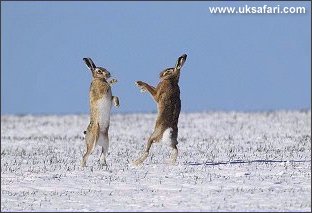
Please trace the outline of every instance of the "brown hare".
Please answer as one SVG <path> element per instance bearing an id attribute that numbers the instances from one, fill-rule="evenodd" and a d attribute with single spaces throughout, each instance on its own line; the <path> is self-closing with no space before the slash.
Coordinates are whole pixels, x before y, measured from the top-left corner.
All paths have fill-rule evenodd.
<path id="1" fill-rule="evenodd" d="M 178 144 L 177 138 L 178 136 L 178 120 L 181 108 L 180 91 L 179 85 L 178 85 L 180 74 L 181 69 L 188 55 L 184 54 L 179 57 L 174 68 L 168 68 L 160 73 L 160 81 L 156 88 L 146 83 L 141 81 L 137 81 L 136 84 L 141 90 L 143 92 L 148 91 L 152 96 L 157 105 L 158 113 L 155 126 L 153 132 L 149 138 L 143 153 L 138 159 L 134 161 L 134 164 L 137 165 L 141 164 L 148 156 L 152 143 L 161 141 L 169 141 L 172 149 L 173 149 L 170 158 L 172 164 L 175 164 L 178 154 L 177 144 Z"/>
<path id="2" fill-rule="evenodd" d="M 117 79 L 108 80 L 111 76 L 109 72 L 105 69 L 101 67 L 96 67 L 91 58 L 83 58 L 83 60 L 92 73 L 92 80 L 89 91 L 90 105 L 90 122 L 88 126 L 86 131 L 84 132 L 86 136 L 85 139 L 87 149 L 84 155 L 81 163 L 82 167 L 86 166 L 87 159 L 94 149 L 97 144 L 101 146 L 102 150 L 100 158 L 100 162 L 102 165 L 106 165 L 106 157 L 108 150 L 109 146 L 109 142 L 108 133 L 110 122 L 110 114 L 112 103 L 117 107 L 119 106 L 119 98 L 115 96 L 112 96 L 111 87 L 112 84 L 117 82 Z"/>

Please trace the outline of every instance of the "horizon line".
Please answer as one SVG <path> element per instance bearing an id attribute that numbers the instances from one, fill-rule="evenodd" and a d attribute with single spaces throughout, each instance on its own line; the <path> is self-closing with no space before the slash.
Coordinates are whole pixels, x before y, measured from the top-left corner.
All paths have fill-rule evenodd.
<path id="1" fill-rule="evenodd" d="M 276 109 L 264 109 L 244 110 L 220 109 L 196 110 L 198 111 L 181 111 L 180 115 L 181 114 L 203 113 L 233 113 L 269 113 L 285 111 L 288 112 L 311 112 L 311 106 L 310 108 L 306 108 L 288 109 L 284 108 Z M 73 112 L 65 113 L 67 112 L 55 113 L 2 113 L 1 111 L 1 116 L 52 116 L 56 116 L 77 115 L 89 115 L 89 112 Z M 153 110 L 154 111 L 136 111 L 116 112 L 111 111 L 111 115 L 118 115 L 139 114 L 157 114 L 157 111 Z"/>

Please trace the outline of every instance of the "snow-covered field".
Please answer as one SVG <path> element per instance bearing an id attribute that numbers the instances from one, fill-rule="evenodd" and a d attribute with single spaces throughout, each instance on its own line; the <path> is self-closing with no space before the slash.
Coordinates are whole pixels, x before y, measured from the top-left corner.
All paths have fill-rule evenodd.
<path id="1" fill-rule="evenodd" d="M 40 211 L 191 211 L 311 211 L 311 111 L 284 111 L 253 113 L 229 112 L 181 113 L 179 123 L 179 153 L 177 166 L 165 163 L 169 158 L 170 148 L 164 144 L 153 144 L 151 153 L 142 166 L 134 167 L 130 163 L 138 157 L 153 128 L 156 114 L 114 114 L 111 119 L 109 155 L 107 161 L 109 168 L 103 168 L 99 165 L 100 147 L 96 149 L 87 162 L 87 168 L 81 169 L 80 162 L 85 148 L 83 131 L 87 127 L 89 120 L 88 115 L 44 116 L 1 116 L 1 211 L 23 211 L 27 210 Z"/>

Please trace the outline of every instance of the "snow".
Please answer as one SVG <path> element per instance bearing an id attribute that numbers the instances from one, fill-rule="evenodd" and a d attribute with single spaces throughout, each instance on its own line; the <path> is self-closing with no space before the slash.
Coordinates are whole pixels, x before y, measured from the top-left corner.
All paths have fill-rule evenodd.
<path id="1" fill-rule="evenodd" d="M 168 164 L 170 148 L 167 144 L 159 143 L 153 145 L 149 156 L 141 166 L 136 167 L 131 164 L 140 154 L 153 128 L 156 115 L 152 113 L 122 114 L 112 114 L 109 133 L 110 145 L 107 161 L 108 167 L 103 167 L 99 164 L 100 150 L 99 145 L 88 160 L 86 168 L 81 168 L 80 163 L 85 147 L 83 131 L 88 127 L 89 115 L 39 116 L 27 115 L 21 116 L 1 115 L 1 211 L 207 211 L 311 211 L 311 111 L 301 111 L 245 112 L 219 112 L 181 113 L 179 121 L 178 154 L 177 165 Z"/>

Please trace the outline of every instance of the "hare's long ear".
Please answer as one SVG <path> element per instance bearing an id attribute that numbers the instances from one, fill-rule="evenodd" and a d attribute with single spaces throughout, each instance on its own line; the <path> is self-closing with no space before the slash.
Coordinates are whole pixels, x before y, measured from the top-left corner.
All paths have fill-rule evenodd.
<path id="1" fill-rule="evenodd" d="M 94 63 L 91 58 L 83 58 L 83 60 L 87 66 L 92 72 L 93 74 L 93 70 L 94 71 L 96 67 Z"/>
<path id="2" fill-rule="evenodd" d="M 179 57 L 176 63 L 173 74 L 176 76 L 177 81 L 179 81 L 180 73 L 180 71 L 186 60 L 187 56 L 188 55 L 184 54 L 183 55 Z"/>
<path id="3" fill-rule="evenodd" d="M 186 60 L 187 56 L 188 55 L 184 54 L 178 58 L 175 68 L 179 70 L 181 69 L 184 64 Z"/>

